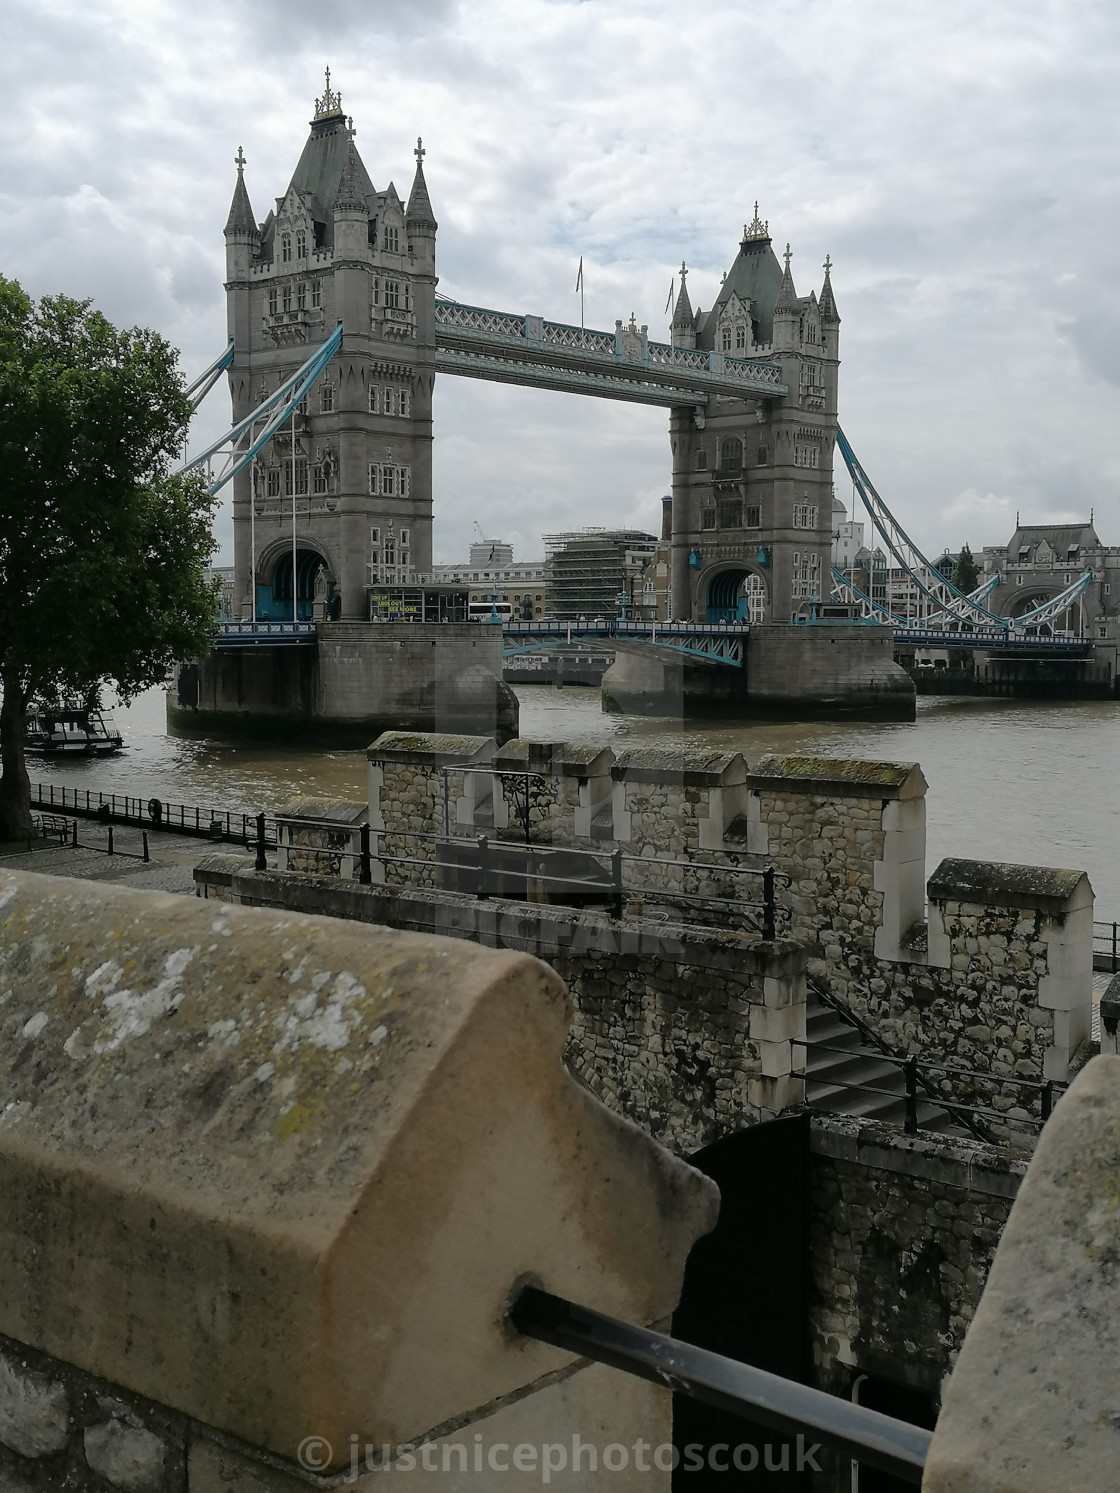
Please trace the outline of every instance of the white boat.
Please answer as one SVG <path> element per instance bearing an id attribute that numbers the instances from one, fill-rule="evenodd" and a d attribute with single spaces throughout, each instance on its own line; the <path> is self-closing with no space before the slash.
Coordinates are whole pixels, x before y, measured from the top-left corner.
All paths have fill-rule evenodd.
<path id="1" fill-rule="evenodd" d="M 115 754 L 124 748 L 123 738 L 109 714 L 96 707 L 87 707 L 77 703 L 57 707 L 32 703 L 28 710 L 24 750 L 31 755 L 58 756 L 106 756 Z"/>

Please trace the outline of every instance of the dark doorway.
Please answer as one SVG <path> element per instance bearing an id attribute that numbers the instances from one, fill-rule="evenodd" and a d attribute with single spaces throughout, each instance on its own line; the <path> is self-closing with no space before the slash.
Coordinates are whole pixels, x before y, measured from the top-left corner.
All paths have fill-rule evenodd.
<path id="1" fill-rule="evenodd" d="M 717 1182 L 722 1195 L 716 1230 L 695 1245 L 688 1259 L 681 1301 L 671 1325 L 674 1336 L 802 1383 L 809 1382 L 808 1291 L 808 1221 L 809 1117 L 801 1113 L 762 1124 L 724 1138 L 689 1159 L 693 1165 Z M 672 1477 L 675 1493 L 701 1493 L 710 1489 L 781 1489 L 788 1493 L 808 1486 L 797 1455 L 812 1445 L 811 1438 L 802 1442 L 678 1395 L 673 1398 L 674 1444 L 680 1459 Z"/>
<path id="2" fill-rule="evenodd" d="M 854 1386 L 853 1399 L 860 1404 L 916 1426 L 931 1430 L 935 1427 L 937 1413 L 933 1396 L 917 1389 L 868 1376 L 860 1376 Z M 860 1464 L 853 1464 L 852 1493 L 902 1493 L 912 1493 L 913 1485 L 886 1472 Z"/>

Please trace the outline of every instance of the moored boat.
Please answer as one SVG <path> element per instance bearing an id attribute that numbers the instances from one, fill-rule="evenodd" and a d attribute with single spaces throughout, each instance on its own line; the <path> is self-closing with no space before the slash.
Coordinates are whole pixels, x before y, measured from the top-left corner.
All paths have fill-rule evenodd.
<path id="1" fill-rule="evenodd" d="M 96 707 L 88 707 L 75 703 L 59 706 L 50 706 L 34 703 L 28 709 L 24 749 L 28 754 L 50 756 L 108 756 L 121 751 L 124 746 L 123 738 L 109 714 Z"/>

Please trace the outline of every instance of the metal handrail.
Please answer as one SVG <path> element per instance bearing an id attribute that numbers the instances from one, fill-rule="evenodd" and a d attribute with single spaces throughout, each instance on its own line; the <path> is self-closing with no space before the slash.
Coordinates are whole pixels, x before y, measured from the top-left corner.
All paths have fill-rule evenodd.
<path id="1" fill-rule="evenodd" d="M 521 1333 L 786 1434 L 806 1432 L 845 1455 L 915 1484 L 920 1484 L 933 1433 L 817 1389 L 662 1334 L 621 1321 L 534 1287 L 526 1287 L 518 1294 L 509 1312 L 510 1323 Z"/>
<path id="2" fill-rule="evenodd" d="M 894 1061 L 903 1056 L 895 1053 L 875 1030 L 829 990 L 807 977 L 806 982 L 807 993 L 815 996 L 829 1006 L 878 1050 L 879 1054 Z M 914 1085 L 920 1084 L 931 1103 L 940 1104 L 941 1100 L 924 1077 L 913 1055 L 902 1059 L 913 1064 Z M 970 1116 L 964 1115 L 962 1121 L 968 1130 L 978 1139 L 989 1144 L 994 1143 L 994 1137 L 988 1133 L 983 1125 Z M 911 1114 L 907 1114 L 907 1126 L 911 1125 Z M 916 1118 L 913 1122 L 916 1131 Z"/>

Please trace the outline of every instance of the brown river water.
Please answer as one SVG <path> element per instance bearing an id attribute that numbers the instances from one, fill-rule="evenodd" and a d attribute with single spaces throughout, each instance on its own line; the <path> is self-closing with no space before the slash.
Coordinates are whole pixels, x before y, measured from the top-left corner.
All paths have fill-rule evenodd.
<path id="1" fill-rule="evenodd" d="M 915 723 L 754 724 L 735 721 L 675 722 L 603 715 L 597 689 L 518 686 L 523 737 L 554 740 L 603 740 L 620 748 L 641 743 L 740 750 L 752 764 L 767 753 L 803 752 L 920 763 L 928 783 L 927 873 L 948 855 L 1085 869 L 1094 885 L 1098 919 L 1120 918 L 1120 855 L 1116 846 L 1120 819 L 1120 702 L 1039 702 L 941 697 L 920 697 Z M 300 793 L 366 799 L 363 753 L 178 738 L 166 734 L 163 691 L 153 689 L 114 714 L 129 746 L 119 757 L 97 761 L 29 761 L 32 780 L 247 812 L 272 811 Z"/>

